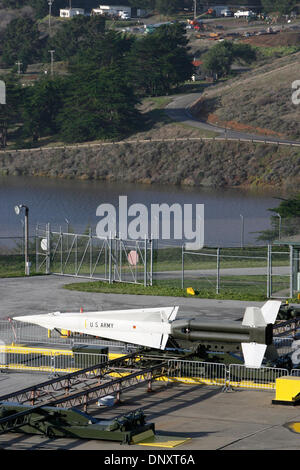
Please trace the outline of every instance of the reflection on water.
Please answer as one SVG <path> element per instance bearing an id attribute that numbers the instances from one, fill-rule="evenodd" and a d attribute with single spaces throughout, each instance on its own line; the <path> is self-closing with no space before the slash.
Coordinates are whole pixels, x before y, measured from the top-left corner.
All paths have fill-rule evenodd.
<path id="1" fill-rule="evenodd" d="M 139 185 L 101 182 L 97 181 L 68 180 L 27 177 L 0 177 L 0 219 L 1 223 L 0 236 L 17 235 L 22 236 L 22 217 L 15 216 L 14 205 L 23 203 L 29 207 L 30 230 L 33 234 L 36 223 L 45 223 L 50 222 L 51 226 L 56 229 L 60 226 L 65 230 L 68 222 L 74 231 L 82 232 L 90 225 L 94 230 L 99 219 L 96 215 L 96 209 L 100 204 L 109 203 L 118 208 L 119 196 L 124 195 L 128 196 L 128 206 L 137 203 L 142 203 L 150 209 L 150 204 L 204 204 L 205 216 L 205 245 L 224 246 L 240 244 L 242 237 L 245 244 L 254 242 L 257 236 L 253 233 L 269 228 L 270 216 L 269 208 L 277 207 L 279 202 L 276 198 L 280 196 L 277 192 L 248 191 L 236 189 L 224 190 L 208 190 L 200 188 L 182 188 L 174 186 Z"/>

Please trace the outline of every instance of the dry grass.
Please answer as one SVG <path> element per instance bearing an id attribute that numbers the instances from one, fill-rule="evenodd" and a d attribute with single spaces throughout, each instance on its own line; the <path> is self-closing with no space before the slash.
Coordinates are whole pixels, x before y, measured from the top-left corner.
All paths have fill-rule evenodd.
<path id="1" fill-rule="evenodd" d="M 238 78 L 230 80 L 225 84 L 207 90 L 197 108 L 198 113 L 205 116 L 210 121 L 232 128 L 245 130 L 246 125 L 251 132 L 270 135 L 274 134 L 291 139 L 300 139 L 300 107 L 293 104 L 292 99 L 292 82 L 300 79 L 300 67 L 299 63 L 300 53 L 295 54 L 276 60 L 271 64 L 264 65 Z"/>

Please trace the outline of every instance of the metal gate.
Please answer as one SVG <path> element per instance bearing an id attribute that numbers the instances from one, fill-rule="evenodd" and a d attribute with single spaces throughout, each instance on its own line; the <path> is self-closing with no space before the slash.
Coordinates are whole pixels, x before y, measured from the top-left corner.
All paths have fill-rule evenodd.
<path id="1" fill-rule="evenodd" d="M 59 231 L 51 231 L 50 223 L 44 227 L 36 226 L 36 271 L 48 274 L 54 274 L 102 280 L 110 283 L 115 282 L 122 282 L 146 285 L 152 285 L 153 259 L 152 241 L 147 239 L 141 240 L 127 240 L 116 237 L 100 238 L 92 234 L 91 230 L 87 233 L 81 234 Z"/>

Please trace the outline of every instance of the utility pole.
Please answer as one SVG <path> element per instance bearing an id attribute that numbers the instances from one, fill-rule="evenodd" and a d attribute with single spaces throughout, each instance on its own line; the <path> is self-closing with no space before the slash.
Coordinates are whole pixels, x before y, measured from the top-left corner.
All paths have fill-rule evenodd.
<path id="1" fill-rule="evenodd" d="M 51 34 L 51 15 L 52 5 L 54 1 L 55 0 L 48 0 L 49 10 L 49 37 Z"/>
<path id="2" fill-rule="evenodd" d="M 18 67 L 18 73 L 20 76 L 21 70 L 21 68 L 22 62 L 18 61 L 17 60 L 16 64 Z"/>
<path id="3" fill-rule="evenodd" d="M 194 20 L 196 18 L 197 14 L 197 0 L 194 0 Z"/>
<path id="4" fill-rule="evenodd" d="M 51 54 L 51 76 L 53 76 L 53 65 L 54 61 L 53 57 L 55 50 L 51 50 L 47 51 Z"/>

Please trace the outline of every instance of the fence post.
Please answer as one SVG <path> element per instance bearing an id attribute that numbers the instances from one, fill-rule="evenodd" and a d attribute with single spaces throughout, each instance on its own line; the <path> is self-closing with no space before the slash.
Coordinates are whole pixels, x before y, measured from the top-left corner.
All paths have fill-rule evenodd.
<path id="1" fill-rule="evenodd" d="M 271 246 L 270 243 L 267 247 L 267 298 L 271 298 L 272 293 L 271 286 Z"/>
<path id="2" fill-rule="evenodd" d="M 149 239 L 150 247 L 150 286 L 154 285 L 153 284 L 153 242 L 152 237 L 150 241 Z"/>
<path id="3" fill-rule="evenodd" d="M 216 294 L 219 294 L 220 290 L 220 248 L 217 248 L 217 281 L 216 290 Z"/>
<path id="4" fill-rule="evenodd" d="M 38 230 L 38 226 L 36 223 L 35 234 L 35 238 L 36 244 L 35 242 L 36 250 L 36 272 L 39 272 L 39 243 Z"/>
<path id="5" fill-rule="evenodd" d="M 92 235 L 92 230 L 90 226 L 89 228 L 89 235 L 90 251 L 90 279 L 92 276 L 92 264 L 93 252 L 92 247 L 93 249 L 92 242 L 93 242 Z"/>
<path id="6" fill-rule="evenodd" d="M 109 242 L 109 284 L 113 283 L 112 282 L 112 235 L 110 231 Z"/>
<path id="7" fill-rule="evenodd" d="M 184 249 L 185 245 L 183 243 L 182 248 L 182 268 L 181 283 L 181 288 L 184 289 Z"/>
<path id="8" fill-rule="evenodd" d="M 289 246 L 290 256 L 290 298 L 294 297 L 293 296 L 294 288 L 294 275 L 293 264 L 294 252 L 293 245 L 291 245 Z"/>
<path id="9" fill-rule="evenodd" d="M 147 237 L 145 234 L 144 249 L 144 285 L 146 288 L 147 284 Z"/>
<path id="10" fill-rule="evenodd" d="M 63 273 L 63 235 L 62 228 L 60 225 L 60 236 L 59 234 L 60 240 L 60 245 L 61 249 L 60 258 L 60 266 L 61 264 L 60 271 L 62 275 Z"/>
<path id="11" fill-rule="evenodd" d="M 46 257 L 46 274 L 50 274 L 50 266 L 51 248 L 51 242 L 50 223 L 48 223 L 46 227 L 47 248 Z"/>

